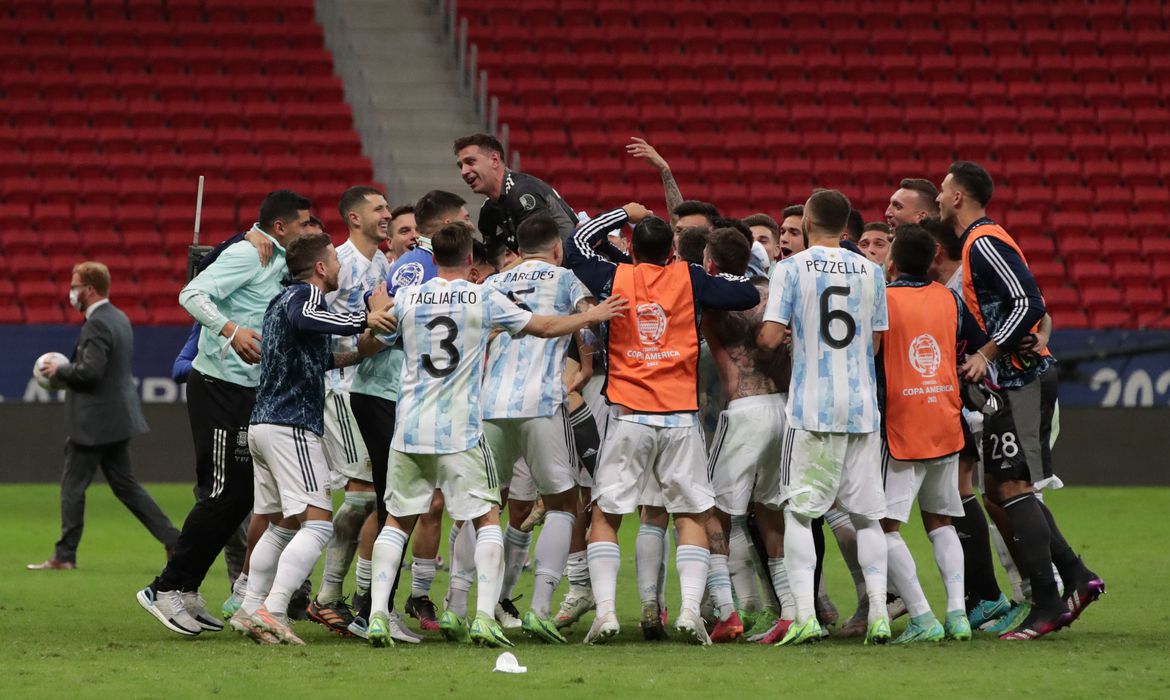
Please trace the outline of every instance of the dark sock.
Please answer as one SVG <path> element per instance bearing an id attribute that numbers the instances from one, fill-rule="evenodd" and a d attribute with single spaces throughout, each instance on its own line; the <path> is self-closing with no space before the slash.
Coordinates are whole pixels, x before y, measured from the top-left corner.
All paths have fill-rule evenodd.
<path id="1" fill-rule="evenodd" d="M 986 600 L 992 601 L 1000 599 L 1001 591 L 995 578 L 987 518 L 980 505 L 978 497 L 972 495 L 963 499 L 964 516 L 952 519 L 964 552 L 965 583 L 969 610 L 981 601 Z"/>
<path id="2" fill-rule="evenodd" d="M 760 561 L 765 564 L 765 571 L 767 571 L 766 564 L 769 559 L 762 534 L 754 515 L 750 515 L 747 520 L 746 529 L 751 543 Z M 779 599 L 779 594 L 776 592 L 770 576 L 761 576 L 764 585 L 770 586 L 776 598 Z"/>
<path id="3" fill-rule="evenodd" d="M 1052 571 L 1051 540 L 1048 524 L 1039 501 L 1029 493 L 1007 500 L 1003 506 L 1010 518 L 1014 533 L 1016 558 L 1022 572 L 1031 582 L 1034 608 L 1038 611 L 1053 612 L 1063 610 L 1062 603 Z"/>
<path id="4" fill-rule="evenodd" d="M 573 433 L 574 445 L 577 452 L 576 456 L 589 475 L 593 476 L 600 445 L 599 429 L 587 403 L 582 405 L 568 416 Z"/>
<path id="5" fill-rule="evenodd" d="M 820 517 L 812 521 L 812 531 L 816 556 L 816 565 L 814 577 L 815 591 L 819 591 L 823 569 L 825 550 L 825 538 L 823 530 L 825 523 L 824 517 Z"/>
<path id="6" fill-rule="evenodd" d="M 1066 592 L 1071 592 L 1077 585 L 1085 582 L 1094 577 L 1087 569 L 1063 536 L 1057 525 L 1051 512 L 1043 502 L 1036 499 L 1047 521 L 1049 528 L 1051 557 L 1059 572 Z"/>

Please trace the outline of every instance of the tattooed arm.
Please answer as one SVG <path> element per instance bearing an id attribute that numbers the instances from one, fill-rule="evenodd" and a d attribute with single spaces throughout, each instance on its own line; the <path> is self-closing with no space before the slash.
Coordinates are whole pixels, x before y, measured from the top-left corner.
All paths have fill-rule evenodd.
<path id="1" fill-rule="evenodd" d="M 627 152 L 637 158 L 645 159 L 660 172 L 664 187 L 666 203 L 672 225 L 677 224 L 677 218 L 674 214 L 674 210 L 684 201 L 677 183 L 670 169 L 669 165 L 654 148 L 641 138 L 633 137 L 630 144 L 627 144 Z"/>

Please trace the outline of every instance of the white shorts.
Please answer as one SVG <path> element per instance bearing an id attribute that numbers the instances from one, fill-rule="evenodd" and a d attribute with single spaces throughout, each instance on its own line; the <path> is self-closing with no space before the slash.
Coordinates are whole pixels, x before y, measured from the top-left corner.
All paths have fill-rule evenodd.
<path id="1" fill-rule="evenodd" d="M 884 452 L 883 476 L 886 501 L 886 518 L 907 523 L 916 498 L 922 512 L 961 518 L 965 514 L 958 488 L 958 454 L 935 459 L 912 461 L 900 461 Z"/>
<path id="2" fill-rule="evenodd" d="M 334 484 L 341 488 L 350 478 L 372 483 L 373 477 L 372 464 L 350 406 L 348 392 L 337 392 L 327 389 L 325 402 L 324 423 L 325 431 L 323 440 L 326 457 L 329 467 L 335 474 Z"/>
<path id="3" fill-rule="evenodd" d="M 625 514 L 633 512 L 638 505 L 661 505 L 672 513 L 703 513 L 714 505 L 713 493 L 707 476 L 705 451 L 701 432 L 698 426 L 667 428 L 655 427 L 611 417 L 597 465 L 593 498 L 604 513 Z M 656 501 L 651 503 L 644 502 L 647 493 Z"/>
<path id="4" fill-rule="evenodd" d="M 811 518 L 823 516 L 836 502 L 842 511 L 875 519 L 885 517 L 885 496 L 882 486 L 881 463 L 881 438 L 879 433 L 824 433 L 789 428 L 785 438 L 782 468 L 783 499 L 787 508 L 795 513 Z"/>
<path id="5" fill-rule="evenodd" d="M 778 506 L 783 501 L 780 479 L 783 437 L 786 431 L 785 405 L 786 397 L 783 393 L 741 398 L 731 401 L 719 417 L 708 461 L 708 471 L 717 507 L 728 515 L 746 515 L 751 501 Z"/>
<path id="6" fill-rule="evenodd" d="M 563 405 L 553 416 L 515 419 L 494 419 L 483 421 L 484 436 L 498 465 L 513 465 L 509 480 L 501 473 L 501 483 L 509 483 L 509 498 L 517 500 L 536 500 L 537 495 L 551 495 L 570 490 L 576 486 L 578 467 L 572 433 L 567 416 L 567 408 Z"/>
<path id="7" fill-rule="evenodd" d="M 333 507 L 329 482 L 329 471 L 319 436 L 302 428 L 269 424 L 250 425 L 248 432 L 249 448 L 254 462 L 254 499 L 253 512 L 258 515 L 281 513 L 285 518 L 303 513 L 309 505 L 332 512 Z"/>
<path id="8" fill-rule="evenodd" d="M 500 487 L 493 458 L 482 437 L 479 444 L 466 451 L 448 454 L 418 454 L 401 452 L 391 448 L 385 497 L 388 512 L 395 517 L 420 515 L 428 512 L 436 488 L 442 491 L 446 509 L 454 520 L 469 520 L 480 517 L 489 511 L 492 505 L 500 505 Z"/>

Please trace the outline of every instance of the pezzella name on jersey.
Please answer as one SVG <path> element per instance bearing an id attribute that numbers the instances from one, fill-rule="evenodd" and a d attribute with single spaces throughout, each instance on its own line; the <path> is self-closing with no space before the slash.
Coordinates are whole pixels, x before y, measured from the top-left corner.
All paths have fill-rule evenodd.
<path id="1" fill-rule="evenodd" d="M 806 271 L 814 271 L 819 273 L 834 274 L 854 274 L 869 275 L 870 271 L 866 265 L 857 263 L 852 261 L 840 261 L 816 259 L 805 260 L 806 267 Z"/>
<path id="2" fill-rule="evenodd" d="M 464 304 L 476 304 L 478 300 L 478 292 L 474 290 L 442 290 L 438 291 L 410 291 L 409 301 L 413 304 L 437 305 Z"/>

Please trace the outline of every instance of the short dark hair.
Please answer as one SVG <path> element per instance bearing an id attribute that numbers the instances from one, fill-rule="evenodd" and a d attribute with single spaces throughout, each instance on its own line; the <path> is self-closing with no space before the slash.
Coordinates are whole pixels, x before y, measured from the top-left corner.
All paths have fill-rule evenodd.
<path id="1" fill-rule="evenodd" d="M 892 232 L 890 227 L 887 223 L 878 221 L 866 223 L 863 228 L 863 234 L 872 231 L 880 231 L 888 236 Z"/>
<path id="2" fill-rule="evenodd" d="M 804 204 L 794 204 L 786 207 L 782 210 L 781 217 L 782 220 L 792 216 L 798 216 L 803 217 L 804 211 Z"/>
<path id="3" fill-rule="evenodd" d="M 900 189 L 907 189 L 915 192 L 927 203 L 926 210 L 932 213 L 938 213 L 938 208 L 937 199 L 939 192 L 936 186 L 929 179 L 917 178 L 906 178 L 901 180 L 899 185 Z"/>
<path id="4" fill-rule="evenodd" d="M 849 219 L 852 211 L 851 204 L 847 197 L 838 190 L 824 189 L 815 192 L 811 195 L 806 204 L 806 213 L 810 221 L 810 227 L 814 227 L 823 232 L 835 234 L 844 231 L 849 223 Z"/>
<path id="5" fill-rule="evenodd" d="M 414 214 L 415 210 L 414 206 L 410 204 L 396 206 L 391 212 L 391 220 L 397 219 L 401 216 L 408 214 Z"/>
<path id="6" fill-rule="evenodd" d="M 485 243 L 487 254 L 487 262 L 498 271 L 504 267 L 509 249 L 501 237 L 497 237 Z"/>
<path id="7" fill-rule="evenodd" d="M 749 243 L 755 242 L 750 230 L 741 220 L 728 217 L 717 217 L 712 223 L 712 228 L 731 228 L 738 231 Z"/>
<path id="8" fill-rule="evenodd" d="M 258 222 L 261 229 L 267 232 L 271 232 L 271 228 L 277 220 L 287 223 L 297 218 L 297 212 L 311 209 L 311 200 L 295 192 L 286 189 L 273 191 L 266 196 L 260 207 L 258 218 Z"/>
<path id="9" fill-rule="evenodd" d="M 432 253 L 437 266 L 451 268 L 464 266 L 468 257 L 473 255 L 474 242 L 473 229 L 470 225 L 464 222 L 451 222 L 439 229 L 431 238 Z"/>
<path id="10" fill-rule="evenodd" d="M 316 263 L 324 259 L 326 251 L 332 244 L 332 239 L 327 233 L 308 233 L 298 237 L 288 245 L 285 256 L 290 278 L 301 280 L 310 277 Z"/>
<path id="11" fill-rule="evenodd" d="M 322 232 L 326 232 L 323 221 L 314 215 L 310 215 L 308 222 L 308 226 L 314 226 L 320 228 Z"/>
<path id="12" fill-rule="evenodd" d="M 706 250 L 710 259 L 721 272 L 741 276 L 746 273 L 751 256 L 751 245 L 745 240 L 740 232 L 733 228 L 718 228 L 713 231 L 708 238 Z"/>
<path id="13" fill-rule="evenodd" d="M 939 217 L 927 217 L 919 223 L 934 239 L 950 260 L 958 262 L 962 257 L 962 241 L 951 225 L 944 224 Z"/>
<path id="14" fill-rule="evenodd" d="M 672 213 L 676 219 L 692 215 L 701 215 L 707 218 L 709 222 L 713 225 L 715 220 L 720 217 L 719 211 L 713 204 L 696 200 L 686 200 L 676 206 Z"/>
<path id="15" fill-rule="evenodd" d="M 664 265 L 674 244 L 674 234 L 670 224 L 658 217 L 650 216 L 641 220 L 634 228 L 631 247 L 635 257 L 641 262 Z"/>
<path id="16" fill-rule="evenodd" d="M 988 171 L 978 164 L 968 161 L 955 161 L 948 169 L 948 174 L 952 175 L 954 182 L 965 192 L 977 201 L 984 209 L 992 198 L 994 183 Z"/>
<path id="17" fill-rule="evenodd" d="M 742 219 L 742 223 L 749 228 L 757 226 L 767 228 L 774 236 L 778 236 L 780 227 L 777 221 L 770 216 L 764 213 L 756 213 Z"/>
<path id="18" fill-rule="evenodd" d="M 855 242 L 859 241 L 864 230 L 864 219 L 861 213 L 855 209 L 851 209 L 848 216 L 846 232 L 851 241 Z"/>
<path id="19" fill-rule="evenodd" d="M 357 207 L 365 202 L 365 198 L 372 195 L 383 196 L 382 192 L 376 188 L 371 186 L 354 186 L 346 190 L 342 195 L 339 201 L 338 208 L 343 221 L 347 220 L 347 215 Z"/>
<path id="20" fill-rule="evenodd" d="M 936 241 L 926 229 L 917 224 L 903 224 L 898 226 L 890 254 L 891 258 L 899 273 L 916 276 L 925 276 L 928 272 L 933 261 L 937 247 Z"/>
<path id="21" fill-rule="evenodd" d="M 556 223 L 548 214 L 538 213 L 529 216 L 517 227 L 516 235 L 518 250 L 522 253 L 537 253 L 551 248 L 560 238 L 560 233 Z"/>
<path id="22" fill-rule="evenodd" d="M 457 154 L 464 149 L 470 146 L 477 146 L 482 149 L 496 152 L 502 159 L 505 155 L 502 143 L 495 137 L 489 134 L 483 133 L 477 133 L 465 136 L 456 139 L 453 144 L 453 153 Z"/>
<path id="23" fill-rule="evenodd" d="M 450 192 L 439 190 L 432 190 L 421 197 L 414 206 L 416 221 L 419 231 L 425 235 L 439 226 L 439 222 L 448 214 L 465 206 L 466 202 L 461 196 Z"/>
<path id="24" fill-rule="evenodd" d="M 707 246 L 711 229 L 705 226 L 686 227 L 678 235 L 677 252 L 680 258 L 690 263 L 702 265 L 704 252 Z"/>
<path id="25" fill-rule="evenodd" d="M 473 265 L 487 264 L 494 266 L 491 260 L 487 246 L 481 241 L 475 240 L 473 236 L 472 257 L 472 261 Z"/>

